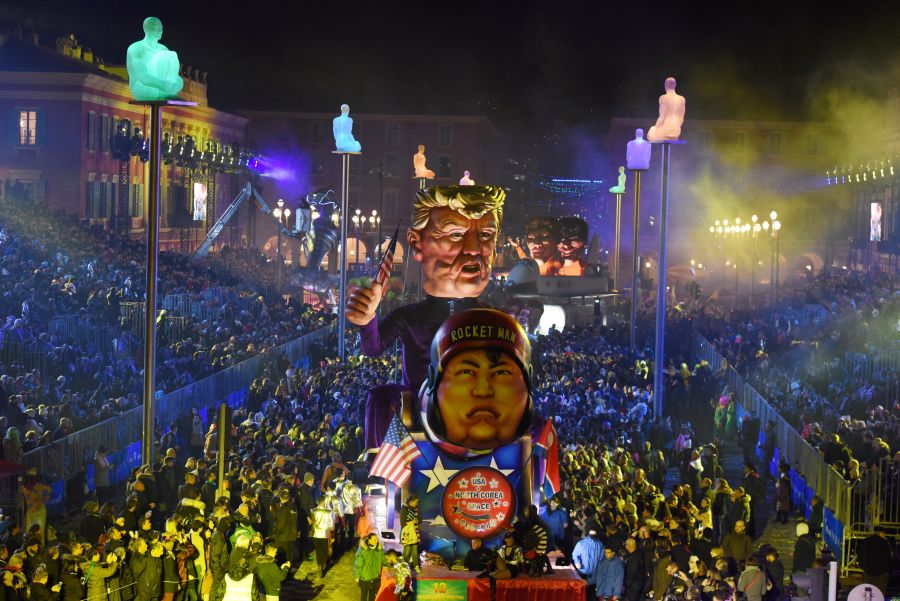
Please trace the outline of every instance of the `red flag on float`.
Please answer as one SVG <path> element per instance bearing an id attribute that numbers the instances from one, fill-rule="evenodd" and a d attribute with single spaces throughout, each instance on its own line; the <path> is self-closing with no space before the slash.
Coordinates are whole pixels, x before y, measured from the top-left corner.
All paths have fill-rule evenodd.
<path id="1" fill-rule="evenodd" d="M 534 448 L 534 454 L 541 458 L 543 466 L 541 480 L 542 488 L 546 497 L 550 497 L 559 492 L 560 488 L 559 459 L 559 451 L 558 438 L 552 418 L 547 420 L 537 441 Z"/>
<path id="2" fill-rule="evenodd" d="M 378 271 L 374 278 L 374 282 L 379 284 L 384 285 L 391 276 L 393 269 L 393 260 L 396 248 L 400 225 L 399 223 L 381 260 Z"/>

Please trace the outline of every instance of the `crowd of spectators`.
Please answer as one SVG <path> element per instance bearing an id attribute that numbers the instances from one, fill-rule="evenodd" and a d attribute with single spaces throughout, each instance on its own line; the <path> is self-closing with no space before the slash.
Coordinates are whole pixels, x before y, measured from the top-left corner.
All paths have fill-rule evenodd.
<path id="1" fill-rule="evenodd" d="M 217 498 L 217 430 L 198 414 L 189 414 L 161 435 L 159 461 L 136 469 L 127 484 L 125 502 L 88 503 L 78 533 L 6 524 L 0 549 L 6 595 L 18 600 L 26 589 L 60 588 L 64 599 L 148 599 L 247 599 L 255 589 L 274 599 L 286 578 L 323 577 L 343 552 L 355 553 L 354 575 L 364 596 L 378 589 L 383 564 L 393 571 L 399 596 L 408 588 L 419 559 L 384 550 L 372 530 L 360 496 L 369 481 L 362 430 L 362 400 L 373 385 L 397 380 L 398 365 L 393 357 L 353 359 L 347 368 L 327 358 L 307 369 L 272 361 L 252 386 L 247 405 L 233 413 L 233 444 L 225 466 L 227 498 Z M 464 566 L 496 579 L 545 570 L 547 550 L 555 548 L 566 554 L 597 596 L 643 600 L 652 592 L 654 599 L 734 599 L 737 590 L 754 599 L 779 599 L 787 581 L 775 548 L 752 538 L 765 528 L 757 519 L 767 498 L 767 483 L 751 463 L 745 467 L 742 480 L 729 482 L 723 477 L 721 445 L 699 443 L 689 414 L 664 419 L 653 415 L 652 380 L 640 351 L 634 355 L 616 343 L 617 332 L 597 326 L 550 333 L 535 340 L 535 414 L 554 417 L 560 438 L 561 490 L 543 505 L 523 507 L 501 549 L 490 549 L 476 542 Z M 705 406 L 721 392 L 705 364 L 668 369 L 668 390 L 684 389 L 686 406 Z M 822 564 L 814 533 L 822 528 L 812 520 L 799 538 L 804 546 L 794 560 L 794 573 Z M 194 434 L 193 422 L 202 424 L 202 443 Z"/>
<path id="2" fill-rule="evenodd" d="M 864 475 L 866 467 L 893 456 L 900 462 L 900 378 L 897 362 L 873 360 L 879 353 L 889 357 L 900 354 L 900 349 L 894 346 L 900 334 L 900 294 L 896 279 L 885 275 L 865 274 L 841 270 L 821 274 L 791 288 L 784 305 L 770 319 L 763 315 L 735 314 L 729 319 L 701 319 L 701 328 L 722 356 L 811 444 L 820 449 L 825 460 L 852 482 Z M 869 358 L 865 362 L 856 360 L 861 354 Z"/>
<path id="3" fill-rule="evenodd" d="M 10 441 L 4 448 L 21 443 L 21 451 L 27 451 L 129 409 L 141 403 L 142 375 L 141 342 L 132 325 L 142 319 L 127 319 L 121 310 L 122 304 L 143 302 L 145 244 L 116 233 L 90 227 L 71 216 L 54 213 L 7 195 L 2 202 L 3 216 L 0 220 L 0 310 L 5 318 L 0 330 L 0 427 Z M 275 266 L 256 250 L 226 248 L 210 257 L 194 261 L 189 255 L 169 252 L 160 253 L 159 300 L 170 294 L 187 295 L 205 309 L 201 316 L 178 315 L 176 328 L 159 327 L 157 389 L 169 392 L 325 325 L 333 316 L 303 304 L 295 297 L 289 302 L 280 301 L 268 288 L 274 280 Z M 59 316 L 68 316 L 65 331 L 51 331 L 52 321 Z M 6 458 L 19 458 L 19 449 Z"/>
<path id="4" fill-rule="evenodd" d="M 264 595 L 272 601 L 288 576 L 303 578 L 308 554 L 315 550 L 315 574 L 322 578 L 343 552 L 356 553 L 355 575 L 363 595 L 369 594 L 383 564 L 392 567 L 399 593 L 406 591 L 420 559 L 384 551 L 368 525 L 361 494 L 368 479 L 363 432 L 363 400 L 372 386 L 399 380 L 394 357 L 353 359 L 347 367 L 325 358 L 306 369 L 280 361 L 270 362 L 250 388 L 247 406 L 234 411 L 231 450 L 219 459 L 217 426 L 195 410 L 160 431 L 158 461 L 135 469 L 121 499 L 113 490 L 101 450 L 94 466 L 99 498 L 87 503 L 77 531 L 6 518 L 0 526 L 0 579 L 6 599 L 163 599 L 230 601 Z M 551 417 L 560 436 L 561 490 L 540 507 L 524 506 L 502 548 L 489 550 L 476 542 L 464 566 L 496 579 L 544 571 L 546 552 L 555 547 L 570 559 L 598 598 L 727 601 L 742 593 L 751 601 L 781 599 L 787 579 L 775 548 L 753 538 L 762 534 L 761 507 L 770 502 L 784 521 L 791 515 L 789 480 L 779 477 L 773 497 L 746 447 L 743 478 L 728 483 L 721 466 L 728 439 L 738 434 L 732 399 L 722 393 L 707 366 L 690 362 L 686 331 L 693 326 L 682 314 L 668 326 L 672 342 L 665 373 L 668 417 L 653 415 L 652 354 L 646 349 L 628 352 L 621 329 L 592 326 L 554 331 L 534 339 L 535 432 Z M 22 452 L 139 403 L 139 360 L 127 347 L 95 351 L 55 339 L 44 327 L 54 315 L 75 312 L 91 323 L 118 324 L 120 303 L 142 298 L 142 245 L 45 212 L 37 215 L 6 199 L 0 227 L 0 307 L 12 318 L 2 330 L 2 346 L 35 342 L 62 359 L 63 377 L 46 383 L 41 373 L 10 363 L 0 377 L 0 425 L 5 459 L 20 463 Z M 870 462 L 897 447 L 897 402 L 872 408 L 882 378 L 860 383 L 842 362 L 845 352 L 863 351 L 876 337 L 859 336 L 862 328 L 884 332 L 897 320 L 894 282 L 855 280 L 855 275 L 832 274 L 794 292 L 804 305 L 821 304 L 829 316 L 807 332 L 785 320 L 769 321 L 715 310 L 691 315 L 730 362 L 760 386 L 761 391 L 815 443 L 824 431 L 859 437 L 845 454 L 840 439 L 821 440 L 823 453 L 852 477 L 853 461 Z M 329 316 L 299 304 L 261 302 L 252 320 L 236 305 L 218 307 L 214 319 L 190 324 L 183 337 L 160 348 L 160 381 L 165 389 L 180 386 L 326 323 Z M 248 250 L 232 250 L 198 263 L 168 252 L 161 256 L 161 293 L 200 295 L 212 286 L 242 287 L 240 271 L 266 270 L 268 264 Z M 800 574 L 823 563 L 815 536 L 821 529 L 821 513 L 817 512 L 798 525 L 792 572 Z M 696 420 L 707 414 L 722 439 L 699 445 Z M 225 461 L 224 495 L 218 495 L 218 460 Z"/>

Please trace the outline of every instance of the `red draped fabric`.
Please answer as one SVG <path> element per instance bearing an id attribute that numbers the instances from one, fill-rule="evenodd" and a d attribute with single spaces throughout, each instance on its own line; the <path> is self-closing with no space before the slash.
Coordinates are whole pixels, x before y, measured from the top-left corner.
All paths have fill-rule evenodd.
<path id="1" fill-rule="evenodd" d="M 537 578 L 522 576 L 513 579 L 497 581 L 496 601 L 584 601 L 586 593 L 586 584 L 573 570 L 564 568 L 555 570 L 554 575 Z M 477 579 L 474 572 L 457 572 L 428 566 L 419 578 L 432 578 L 462 580 L 467 580 L 468 601 L 491 601 L 490 583 L 487 578 Z M 390 576 L 389 571 L 385 570 L 380 591 L 377 596 L 377 601 L 395 601 L 396 597 L 393 592 L 393 580 Z"/>

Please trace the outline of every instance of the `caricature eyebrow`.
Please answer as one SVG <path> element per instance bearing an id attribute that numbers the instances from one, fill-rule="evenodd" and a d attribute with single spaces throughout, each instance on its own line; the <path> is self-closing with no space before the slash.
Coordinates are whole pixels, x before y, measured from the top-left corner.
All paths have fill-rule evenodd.
<path id="1" fill-rule="evenodd" d="M 491 361 L 490 367 L 495 368 L 501 366 L 507 366 L 510 361 L 505 356 L 501 355 L 494 361 Z"/>
<path id="2" fill-rule="evenodd" d="M 455 218 L 453 215 L 449 215 L 441 219 L 437 224 L 437 228 L 442 229 L 447 226 L 468 227 L 468 223 L 459 218 Z"/>
<path id="3" fill-rule="evenodd" d="M 449 226 L 468 228 L 470 227 L 467 218 L 453 214 L 447 215 L 437 222 L 436 227 L 438 229 L 442 229 Z M 490 221 L 482 226 L 481 229 L 497 229 L 497 220 L 491 215 Z"/>

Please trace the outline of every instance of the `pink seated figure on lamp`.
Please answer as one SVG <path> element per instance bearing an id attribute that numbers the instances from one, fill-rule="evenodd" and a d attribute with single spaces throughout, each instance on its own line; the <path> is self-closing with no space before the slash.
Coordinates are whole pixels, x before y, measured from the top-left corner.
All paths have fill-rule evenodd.
<path id="1" fill-rule="evenodd" d="M 415 178 L 422 179 L 434 179 L 435 175 L 435 172 L 428 169 L 426 166 L 425 145 L 418 145 L 418 152 L 413 157 L 413 161 L 415 173 Z"/>
<path id="2" fill-rule="evenodd" d="M 475 181 L 470 177 L 470 171 L 466 170 L 463 177 L 459 181 L 459 185 L 468 186 L 475 185 Z"/>
<path id="3" fill-rule="evenodd" d="M 651 127 L 647 135 L 647 139 L 652 142 L 656 142 L 679 139 L 684 118 L 686 101 L 684 97 L 676 93 L 676 80 L 672 77 L 665 79 L 665 93 L 659 99 L 659 116 L 655 125 Z"/>

